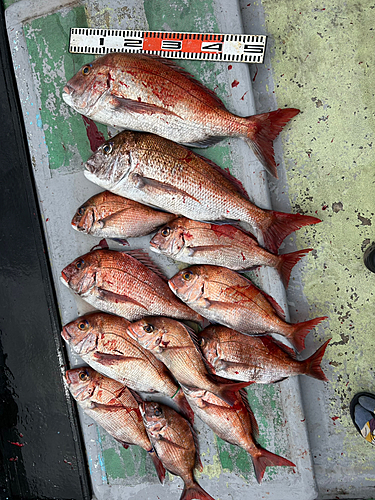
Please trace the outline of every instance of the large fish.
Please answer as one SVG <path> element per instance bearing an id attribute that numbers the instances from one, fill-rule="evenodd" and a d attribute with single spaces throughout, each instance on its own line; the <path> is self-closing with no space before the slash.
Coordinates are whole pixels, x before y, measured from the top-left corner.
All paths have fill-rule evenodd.
<path id="1" fill-rule="evenodd" d="M 107 190 L 92 197 L 79 207 L 71 222 L 73 228 L 79 231 L 101 238 L 114 238 L 123 240 L 129 237 L 137 237 L 146 235 L 152 232 L 161 226 L 171 221 L 176 215 L 156 210 L 134 201 L 114 194 Z"/>
<path id="2" fill-rule="evenodd" d="M 203 147 L 214 143 L 227 136 L 244 138 L 262 163 L 272 175 L 277 176 L 277 170 L 274 158 L 273 141 L 286 123 L 298 113 L 298 109 L 291 108 L 281 109 L 271 112 L 243 118 L 230 113 L 218 97 L 184 70 L 169 60 L 138 54 L 114 53 L 103 56 L 84 66 L 69 80 L 64 88 L 63 100 L 78 112 L 96 121 L 122 129 L 129 129 L 150 132 L 186 145 Z"/>
<path id="3" fill-rule="evenodd" d="M 330 338 L 314 353 L 308 358 L 302 361 L 297 360 L 293 350 L 266 335 L 252 336 L 243 334 L 224 326 L 216 325 L 206 328 L 198 334 L 200 348 L 212 370 L 218 376 L 234 380 L 262 383 L 270 383 L 277 382 L 291 376 L 305 374 L 320 380 L 328 381 L 320 366 L 325 350 L 330 341 Z"/>
<path id="4" fill-rule="evenodd" d="M 173 319 L 161 317 L 147 317 L 134 323 L 131 323 L 128 328 L 129 335 L 133 337 L 142 347 L 149 350 L 161 361 L 165 364 L 179 383 L 186 386 L 209 390 L 214 393 L 220 398 L 230 404 L 234 404 L 236 400 L 235 392 L 247 385 L 247 383 L 237 384 L 230 383 L 226 380 L 218 382 L 210 375 L 197 344 L 195 333 L 183 324 Z"/>
<path id="5" fill-rule="evenodd" d="M 213 430 L 221 439 L 244 449 L 250 454 L 258 483 L 262 481 L 265 470 L 267 466 L 285 466 L 296 467 L 292 462 L 263 448 L 255 441 L 258 433 L 258 427 L 254 416 L 250 408 L 245 394 L 238 392 L 236 404 L 232 407 L 227 404 L 222 402 L 216 395 L 204 390 L 184 388 L 186 396 L 195 414 Z"/>
<path id="6" fill-rule="evenodd" d="M 124 385 L 100 374 L 88 367 L 83 367 L 65 371 L 65 378 L 66 383 L 73 397 L 86 413 L 127 449 L 129 445 L 137 445 L 147 451 L 154 463 L 159 479 L 163 483 L 165 476 L 165 470 L 152 445 L 145 429 L 139 407 L 140 400 Z"/>
<path id="7" fill-rule="evenodd" d="M 170 287 L 176 295 L 193 309 L 201 314 L 212 322 L 218 323 L 246 334 L 269 333 L 277 333 L 285 336 L 298 351 L 303 350 L 306 336 L 310 330 L 327 317 L 321 317 L 295 324 L 285 322 L 284 312 L 274 299 L 259 289 L 243 276 L 232 270 L 220 266 L 198 265 L 182 270 L 169 280 Z"/>
<path id="8" fill-rule="evenodd" d="M 110 191 L 127 198 L 196 220 L 207 221 L 226 221 L 239 220 L 248 223 L 260 243 L 272 252 L 276 252 L 285 237 L 300 227 L 321 222 L 318 218 L 296 214 L 289 214 L 262 209 L 253 204 L 240 192 L 239 188 L 224 175 L 219 167 L 181 145 L 155 135 L 136 132 L 125 131 L 112 138 L 96 150 L 86 163 L 85 176 L 91 181 Z"/>
<path id="9" fill-rule="evenodd" d="M 201 322 L 203 318 L 177 299 L 169 289 L 164 279 L 128 253 L 109 250 L 95 250 L 78 258 L 64 268 L 61 274 L 62 282 L 82 298 L 95 307 L 100 310 L 118 315 L 132 321 L 148 315 L 168 315 L 176 318 Z M 151 265 L 147 256 L 140 254 L 140 258 L 145 258 L 147 263 Z"/>
<path id="10" fill-rule="evenodd" d="M 276 268 L 286 288 L 288 285 L 291 272 L 298 261 L 313 249 L 306 249 L 283 255 L 275 255 L 260 247 L 251 235 L 232 225 L 228 224 L 218 225 L 196 221 L 182 217 L 171 221 L 157 232 L 150 241 L 150 250 L 189 264 L 205 264 L 223 266 L 234 270 L 243 271 L 262 265 Z"/>
<path id="11" fill-rule="evenodd" d="M 186 419 L 185 419 L 171 408 L 165 405 L 154 402 L 143 402 L 140 407 L 143 417 L 143 421 L 150 440 L 159 458 L 167 470 L 173 474 L 181 477 L 184 482 L 184 488 L 179 500 L 190 500 L 194 499 L 205 500 L 214 500 L 208 493 L 204 491 L 196 481 L 194 477 L 194 468 L 202 468 L 199 456 L 199 451 L 197 438 L 193 429 Z"/>
<path id="12" fill-rule="evenodd" d="M 127 329 L 131 322 L 123 318 L 101 312 L 96 312 L 81 317 L 63 327 L 62 336 L 76 354 L 80 356 L 86 363 L 99 372 L 121 383 L 138 392 L 154 393 L 158 392 L 173 399 L 187 418 L 194 422 L 194 415 L 189 406 L 181 389 L 175 381 L 167 367 L 150 352 L 129 336 Z"/>

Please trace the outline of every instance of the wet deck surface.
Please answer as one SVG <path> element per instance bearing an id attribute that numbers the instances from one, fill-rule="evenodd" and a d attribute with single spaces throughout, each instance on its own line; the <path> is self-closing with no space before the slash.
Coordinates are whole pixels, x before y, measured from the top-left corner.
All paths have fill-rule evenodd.
<path id="1" fill-rule="evenodd" d="M 266 64 L 251 67 L 250 77 L 221 63 L 184 63 L 185 67 L 217 92 L 231 110 L 243 115 L 268 111 L 277 107 L 299 107 L 302 112 L 284 131 L 275 146 L 280 181 L 267 178 L 273 209 L 317 215 L 323 223 L 300 231 L 285 241 L 283 251 L 313 247 L 314 251 L 295 270 L 286 296 L 292 323 L 327 314 L 330 319 L 308 336 L 306 355 L 327 339 L 333 337 L 322 364 L 330 383 L 324 383 L 303 377 L 297 382 L 286 381 L 276 386 L 256 388 L 252 395 L 252 403 L 261 428 L 261 444 L 293 460 L 300 456 L 298 480 L 284 471 L 270 470 L 262 487 L 255 486 L 251 464 L 245 454 L 213 438 L 201 427 L 206 445 L 202 453 L 205 467 L 200 483 L 216 498 L 236 498 L 245 491 L 248 498 L 293 498 L 290 487 L 295 485 L 298 497 L 310 498 L 371 498 L 374 485 L 373 449 L 359 437 L 351 423 L 349 412 L 350 401 L 355 392 L 372 390 L 374 377 L 371 364 L 374 275 L 363 266 L 363 252 L 373 240 L 373 159 L 371 155 L 374 130 L 374 103 L 369 70 L 375 56 L 370 51 L 375 8 L 369 2 L 361 6 L 353 2 L 312 5 L 310 1 L 288 2 L 241 2 L 238 13 L 225 11 L 222 3 L 174 0 L 166 12 L 164 2 L 155 0 L 132 4 L 91 3 L 86 10 L 78 5 L 43 17 L 26 21 L 23 28 L 31 64 L 28 77 L 18 68 L 24 83 L 33 78 L 41 105 L 40 112 L 34 110 L 26 84 L 20 93 L 30 145 L 41 161 L 33 163 L 63 323 L 88 309 L 84 304 L 59 287 L 56 280 L 61 267 L 92 247 L 96 240 L 75 233 L 73 244 L 67 224 L 78 205 L 99 189 L 81 180 L 81 164 L 90 154 L 90 134 L 80 116 L 67 109 L 61 98 L 61 81 L 75 72 L 91 56 L 65 57 L 66 49 L 59 41 L 67 38 L 69 27 L 80 26 L 145 28 L 179 31 L 234 32 L 243 24 L 245 33 L 269 35 Z M 140 451 L 122 450 L 88 419 L 83 418 L 91 474 L 99 495 L 108 498 L 107 485 L 111 485 L 112 499 L 121 494 L 121 487 L 134 487 L 140 498 L 152 498 L 154 489 L 152 476 Z M 204 153 L 222 166 L 228 166 L 266 206 L 269 200 L 258 165 L 241 147 L 226 141 Z M 282 293 L 272 276 L 262 278 L 268 292 Z M 175 498 L 179 491 L 175 480 L 159 491 Z M 311 450 L 305 450 L 315 466 L 301 459 L 306 441 L 307 428 Z M 252 183 L 245 171 L 248 166 L 256 172 L 257 182 Z M 55 209 L 57 200 L 64 200 L 64 212 Z M 212 486 L 218 477 L 227 487 Z M 247 93 L 251 82 L 254 100 Z M 230 82 L 240 81 L 234 92 Z M 299 394 L 303 397 L 303 410 L 300 406 Z M 37 2 L 29 5 L 37 12 Z M 80 361 L 71 356 L 72 365 Z M 285 416 L 294 420 L 285 424 Z"/>

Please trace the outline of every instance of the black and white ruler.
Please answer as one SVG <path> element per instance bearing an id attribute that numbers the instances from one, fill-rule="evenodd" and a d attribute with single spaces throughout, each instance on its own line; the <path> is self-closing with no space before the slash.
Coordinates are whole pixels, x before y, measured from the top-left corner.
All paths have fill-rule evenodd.
<path id="1" fill-rule="evenodd" d="M 267 36 L 261 35 L 215 34 L 149 31 L 121 30 L 85 28 L 72 28 L 70 33 L 69 52 L 74 53 L 95 54 L 99 55 L 111 52 L 137 52 L 169 58 L 207 60 L 253 63 L 263 63 Z"/>

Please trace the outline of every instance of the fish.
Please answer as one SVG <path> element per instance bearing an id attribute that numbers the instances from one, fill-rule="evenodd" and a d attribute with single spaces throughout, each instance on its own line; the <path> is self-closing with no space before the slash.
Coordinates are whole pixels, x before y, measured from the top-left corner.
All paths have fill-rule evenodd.
<path id="1" fill-rule="evenodd" d="M 294 463 L 265 449 L 255 441 L 258 434 L 258 428 L 257 423 L 248 403 L 246 393 L 238 392 L 236 404 L 232 407 L 222 401 L 215 395 L 207 391 L 197 389 L 183 388 L 187 398 L 196 415 L 214 431 L 220 438 L 229 443 L 240 447 L 249 453 L 253 464 L 256 476 L 257 482 L 261 483 L 266 467 L 271 466 L 283 466 L 296 467 Z"/>
<path id="2" fill-rule="evenodd" d="M 263 265 L 275 268 L 278 272 L 286 289 L 287 288 L 292 270 L 299 260 L 313 249 L 310 248 L 282 255 L 275 255 L 260 247 L 252 235 L 231 224 L 217 225 L 188 219 L 184 217 L 180 217 L 168 222 L 150 239 L 150 249 L 155 252 L 188 264 L 205 264 L 222 266 L 233 270 L 244 271 Z"/>
<path id="3" fill-rule="evenodd" d="M 206 147 L 219 141 L 226 137 L 241 137 L 246 141 L 262 164 L 273 176 L 277 177 L 277 169 L 274 158 L 273 141 L 288 122 L 300 112 L 295 108 L 287 108 L 248 117 L 240 117 L 229 112 L 219 98 L 210 90 L 183 69 L 171 61 L 153 56 L 134 53 L 111 53 L 98 58 L 90 63 L 83 66 L 64 86 L 62 96 L 65 102 L 77 112 L 98 122 L 112 126 L 118 129 L 128 129 L 153 133 L 189 146 Z"/>
<path id="4" fill-rule="evenodd" d="M 292 214 L 261 209 L 249 201 L 237 185 L 230 181 L 219 166 L 183 146 L 156 135 L 140 132 L 124 131 L 109 139 L 92 154 L 86 162 L 84 173 L 87 179 L 114 193 L 150 206 L 199 221 L 224 222 L 241 221 L 247 223 L 260 244 L 270 251 L 275 253 L 286 236 L 304 226 L 321 222 L 318 218 L 306 215 Z"/>
<path id="5" fill-rule="evenodd" d="M 156 210 L 129 199 L 119 196 L 108 191 L 94 195 L 78 208 L 71 222 L 72 227 L 78 231 L 86 233 L 96 237 L 118 239 L 125 240 L 129 237 L 138 237 L 150 234 L 163 225 L 168 223 L 177 217 L 173 214 Z"/>
<path id="6" fill-rule="evenodd" d="M 278 382 L 288 377 L 304 374 L 323 381 L 328 381 L 320 365 L 326 349 L 331 339 L 322 344 L 317 351 L 308 358 L 302 361 L 296 359 L 294 351 L 287 346 L 267 335 L 252 336 L 243 334 L 224 326 L 212 325 L 197 334 L 199 346 L 213 373 L 221 377 L 234 380 L 260 383 L 265 384 Z"/>
<path id="7" fill-rule="evenodd" d="M 95 312 L 80 317 L 64 326 L 61 335 L 74 352 L 80 356 L 88 365 L 100 373 L 123 384 L 137 392 L 153 393 L 158 392 L 174 400 L 183 414 L 193 423 L 194 415 L 186 400 L 183 392 L 166 366 L 149 351 L 145 349 L 128 334 L 129 321 L 121 317 L 101 312 Z"/>
<path id="8" fill-rule="evenodd" d="M 255 334 L 276 333 L 283 335 L 293 346 L 298 352 L 304 349 L 305 343 L 305 338 L 309 331 L 328 317 L 326 316 L 295 324 L 286 323 L 284 312 L 273 298 L 258 288 L 248 279 L 236 272 L 220 266 L 196 265 L 185 269 L 179 272 L 173 277 L 168 282 L 171 289 L 179 298 L 193 309 L 201 314 L 211 322 L 215 322 L 249 335 Z"/>
<path id="9" fill-rule="evenodd" d="M 175 297 L 155 266 L 151 269 L 152 263 L 148 256 L 140 252 L 124 252 L 102 249 L 97 249 L 76 259 L 61 271 L 61 282 L 83 299 L 101 311 L 118 315 L 132 321 L 148 315 L 168 315 L 175 318 L 195 321 L 199 323 L 203 323 L 203 318 Z M 138 260 L 143 259 L 147 266 Z M 137 259 L 131 255 L 137 255 Z"/>
<path id="10" fill-rule="evenodd" d="M 182 385 L 210 390 L 229 405 L 234 404 L 236 399 L 234 393 L 249 384 L 245 383 L 236 384 L 230 383 L 226 380 L 218 382 L 209 373 L 197 344 L 197 340 L 194 331 L 183 324 L 170 318 L 160 317 L 147 317 L 127 326 L 129 335 L 137 341 L 143 347 L 151 352 L 166 365 L 178 382 Z"/>
<path id="11" fill-rule="evenodd" d="M 200 461 L 198 441 L 195 432 L 187 420 L 170 407 L 158 402 L 143 402 L 140 406 L 144 424 L 148 435 L 157 455 L 165 467 L 169 472 L 182 478 L 184 482 L 184 488 L 179 500 L 190 500 L 194 499 L 205 500 L 214 500 L 197 482 L 194 476 L 194 468 L 203 469 Z"/>
<path id="12" fill-rule="evenodd" d="M 64 379 L 68 389 L 83 411 L 102 427 L 116 440 L 126 448 L 130 445 L 138 445 L 146 451 L 153 461 L 159 479 L 162 484 L 165 477 L 165 468 L 155 452 L 145 428 L 139 407 L 140 397 L 122 384 L 102 375 L 89 367 L 81 367 L 65 371 Z"/>

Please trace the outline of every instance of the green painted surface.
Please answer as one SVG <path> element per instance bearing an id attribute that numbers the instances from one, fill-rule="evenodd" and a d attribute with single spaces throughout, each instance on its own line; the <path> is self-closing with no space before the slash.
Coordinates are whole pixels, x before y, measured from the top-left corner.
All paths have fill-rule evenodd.
<path id="1" fill-rule="evenodd" d="M 272 65 L 277 103 L 280 107 L 295 106 L 302 110 L 287 136 L 283 136 L 283 146 L 287 170 L 287 181 L 292 210 L 317 215 L 323 220 L 321 224 L 296 232 L 298 248 L 312 247 L 316 250 L 305 258 L 306 265 L 303 272 L 303 290 L 310 308 L 310 316 L 329 315 L 325 330 L 315 335 L 325 339 L 332 337 L 323 364 L 330 383 L 321 388 L 321 405 L 325 401 L 327 406 L 321 422 L 321 430 L 314 433 L 316 443 L 325 436 L 330 439 L 320 444 L 323 453 L 315 455 L 315 463 L 325 479 L 339 474 L 340 466 L 349 466 L 346 478 L 338 479 L 348 483 L 362 478 L 367 487 L 374 483 L 374 476 L 365 472 L 373 470 L 373 449 L 358 436 L 350 418 L 349 407 L 352 397 L 359 391 L 375 392 L 373 355 L 375 343 L 374 328 L 374 302 L 375 276 L 363 265 L 363 252 L 374 239 L 374 182 L 375 160 L 373 149 L 375 134 L 375 109 L 373 69 L 375 61 L 374 44 L 375 6 L 373 1 L 339 0 L 324 2 L 313 0 L 278 1 L 262 0 L 266 16 L 266 32 L 273 37 Z"/>
<path id="2" fill-rule="evenodd" d="M 83 27 L 87 26 L 84 7 L 77 7 L 66 13 L 57 13 L 41 18 L 35 19 L 24 27 L 31 64 L 37 83 L 42 104 L 40 112 L 37 116 L 37 125 L 43 129 L 48 150 L 50 169 L 56 169 L 62 167 L 81 168 L 81 162 L 86 160 L 91 154 L 90 146 L 83 118 L 74 111 L 63 101 L 61 96 L 63 87 L 66 81 L 74 75 L 83 64 L 93 59 L 91 55 L 69 54 L 67 50 L 69 38 L 70 27 Z M 98 125 L 99 130 L 106 136 L 106 126 Z"/>

